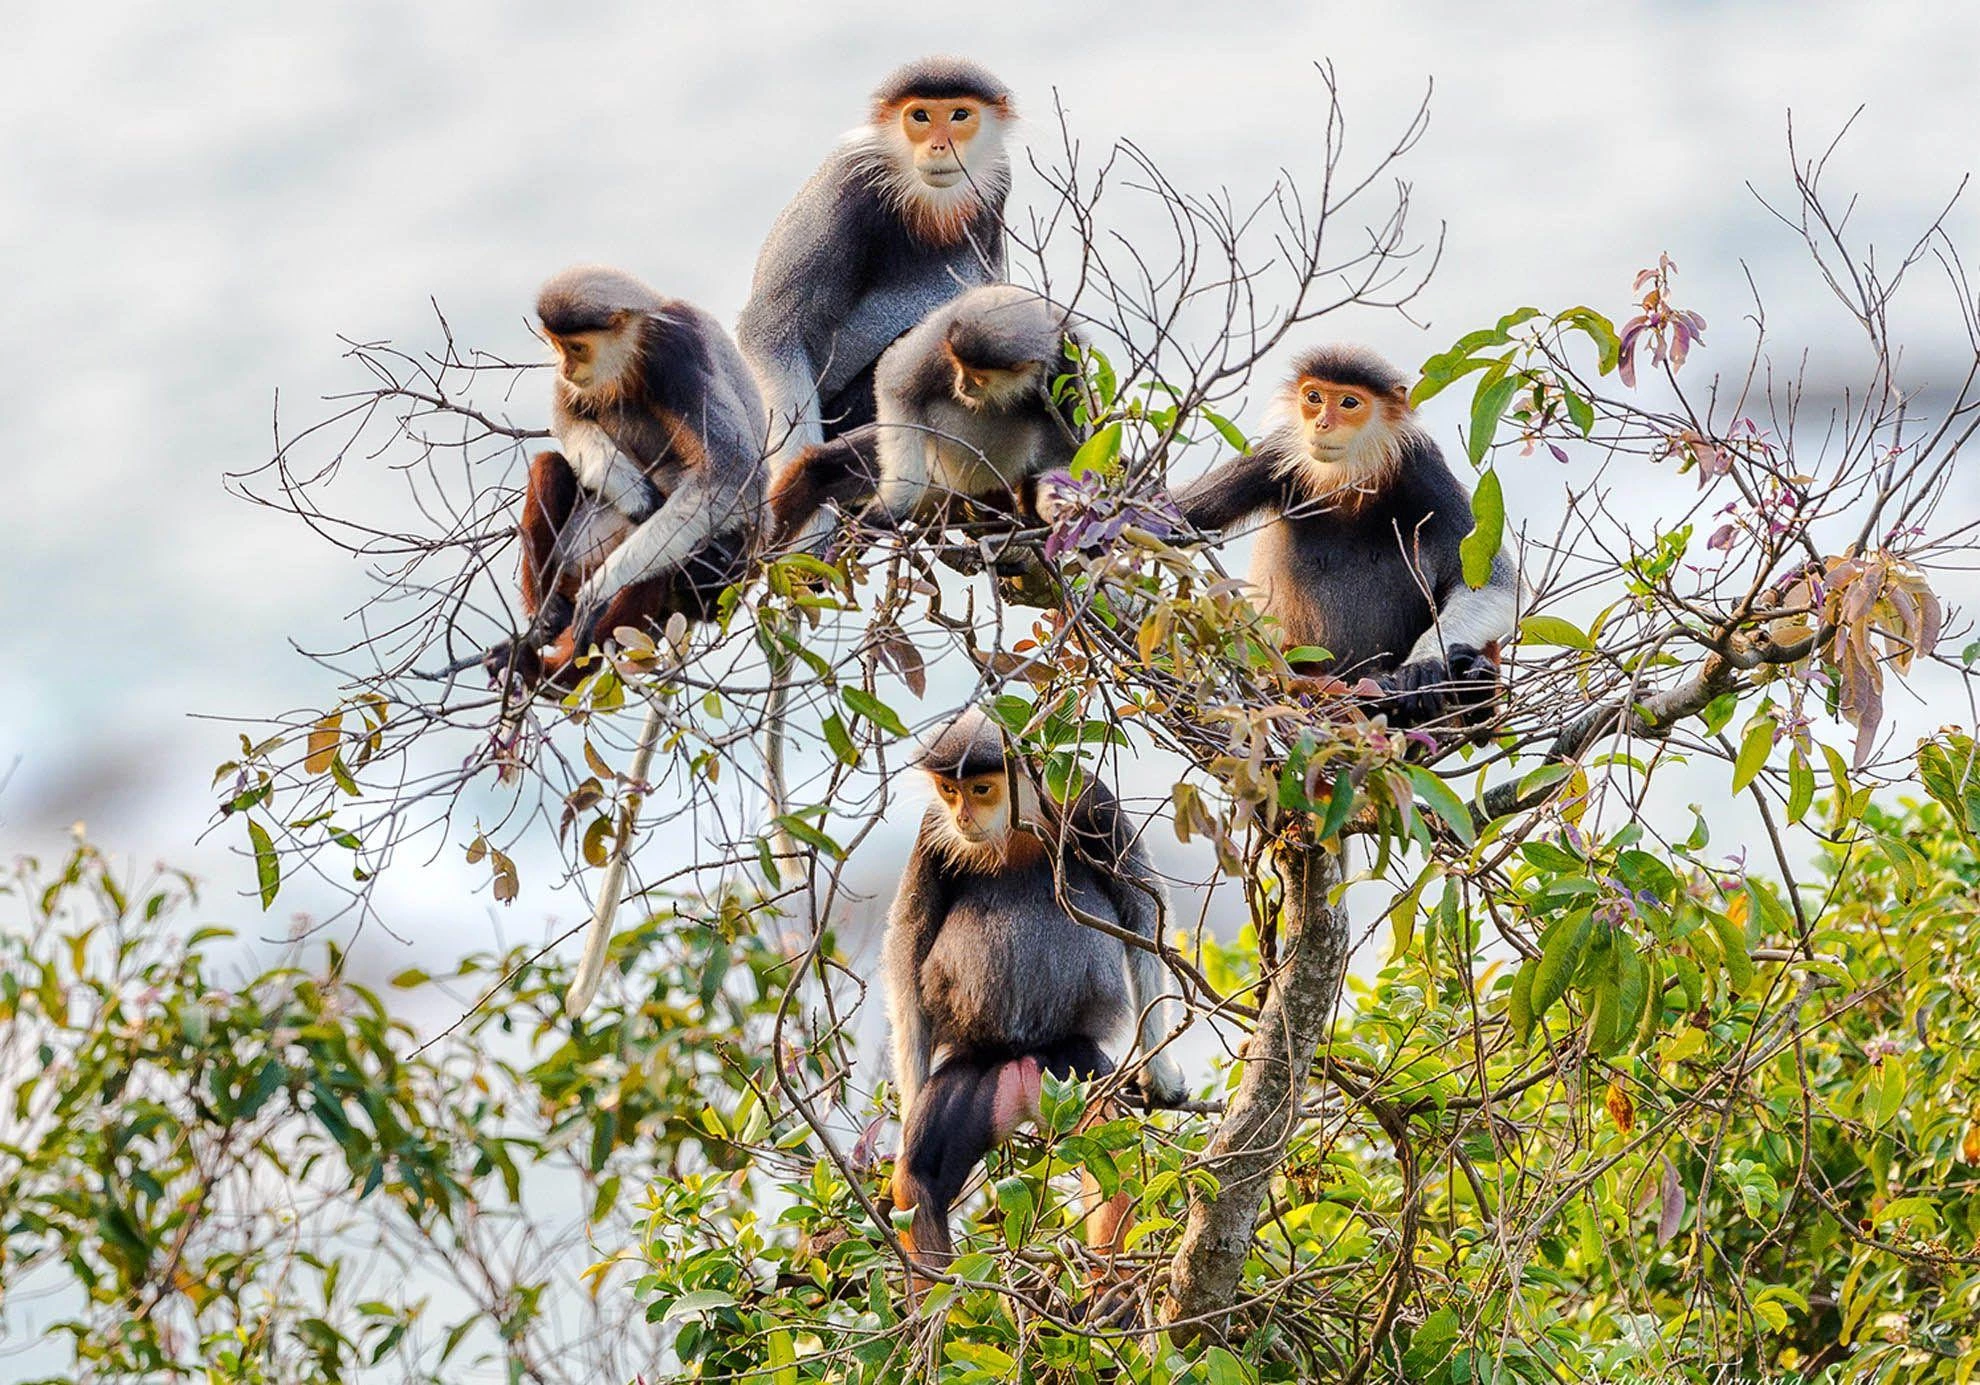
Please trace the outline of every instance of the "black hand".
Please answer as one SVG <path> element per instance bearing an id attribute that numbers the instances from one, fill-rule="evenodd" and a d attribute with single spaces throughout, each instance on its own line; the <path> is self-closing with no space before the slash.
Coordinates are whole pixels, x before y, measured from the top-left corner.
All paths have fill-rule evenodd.
<path id="1" fill-rule="evenodd" d="M 1386 714 L 1391 724 L 1397 727 L 1412 727 L 1434 720 L 1442 714 L 1444 707 L 1442 687 L 1450 678 L 1449 668 L 1441 659 L 1429 659 L 1407 665 L 1377 680 L 1386 693 L 1372 709 Z"/>
<path id="2" fill-rule="evenodd" d="M 590 598 L 581 593 L 580 598 L 570 621 L 570 626 L 573 636 L 573 658 L 582 659 L 598 641 L 598 625 L 604 613 L 604 602 Z"/>
<path id="3" fill-rule="evenodd" d="M 658 510 L 666 498 L 650 480 L 641 478 L 636 498 L 629 498 L 627 507 L 621 511 L 635 524 L 641 523 Z"/>
<path id="4" fill-rule="evenodd" d="M 552 593 L 539 610 L 531 626 L 531 637 L 537 645 L 551 642 L 569 626 L 573 618 L 574 610 L 572 602 L 560 593 Z"/>
<path id="5" fill-rule="evenodd" d="M 1449 651 L 1451 689 L 1448 697 L 1467 725 L 1477 724 L 1490 714 L 1498 689 L 1500 674 L 1497 660 L 1493 652 L 1465 645 L 1455 645 Z"/>

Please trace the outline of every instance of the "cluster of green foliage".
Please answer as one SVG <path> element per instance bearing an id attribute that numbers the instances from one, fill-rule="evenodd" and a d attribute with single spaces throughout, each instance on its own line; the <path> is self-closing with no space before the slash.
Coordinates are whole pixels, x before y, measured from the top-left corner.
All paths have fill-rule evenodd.
<path id="1" fill-rule="evenodd" d="M 1136 1200 L 1130 1256 L 1155 1261 L 1172 1240 L 1208 1123 L 1185 1113 L 1079 1129 L 1083 1094 L 1055 1088 L 1039 1131 L 998 1155 L 955 1278 L 908 1315 L 898 1261 L 866 1214 L 886 1171 L 837 1165 L 777 1092 L 772 1062 L 746 1039 L 774 1012 L 789 967 L 730 911 L 653 919 L 614 947 L 634 1000 L 574 1034 L 554 1019 L 563 975 L 509 958 L 470 958 L 453 982 L 497 989 L 461 1032 L 422 1050 L 330 952 L 317 972 L 285 965 L 232 988 L 215 984 L 217 929 L 172 935 L 194 904 L 176 878 L 131 886 L 86 845 L 48 876 L 28 866 L 8 883 L 0 984 L 9 1103 L 0 1155 L 0 1259 L 10 1328 L 39 1311 L 70 1339 L 81 1379 L 357 1380 L 368 1366 L 441 1381 L 480 1358 L 517 1381 L 582 1296 L 553 1274 L 557 1243 L 537 1202 L 551 1179 L 581 1179 L 589 1201 L 563 1254 L 594 1255 L 590 1286 L 634 1299 L 634 1360 L 672 1361 L 691 1378 L 888 1382 L 927 1367 L 954 1382 L 1128 1379 L 1227 1382 L 1323 1378 L 1348 1346 L 1336 1323 L 1377 1291 L 1404 1236 L 1421 1273 L 1378 1368 L 1387 1378 L 1431 1382 L 1745 1378 L 1965 1382 L 1980 1360 L 1980 873 L 1963 828 L 1935 803 L 1864 807 L 1793 900 L 1705 865 L 1705 831 L 1662 864 L 1633 838 L 1525 848 L 1504 907 L 1583 939 L 1568 960 L 1510 969 L 1486 949 L 1464 901 L 1428 909 L 1404 949 L 1357 992 L 1327 1051 L 1339 1073 L 1378 1096 L 1323 1108 L 1297 1139 L 1246 1273 L 1259 1305 L 1251 1331 L 1184 1352 L 1161 1335 L 1078 1322 L 1085 1281 L 1068 1170 L 1083 1167 Z M 546 1243 L 534 1271 L 502 1282 L 485 1246 L 523 1227 Z M 486 1298 L 449 1317 L 430 1301 L 441 1276 L 480 1263 Z M 1818 956 L 1792 965 L 1765 961 L 1793 906 Z M 1256 956 L 1245 938 L 1210 955 L 1212 981 L 1240 986 Z M 808 1054 L 779 1056 L 800 1091 L 831 1078 Z"/>

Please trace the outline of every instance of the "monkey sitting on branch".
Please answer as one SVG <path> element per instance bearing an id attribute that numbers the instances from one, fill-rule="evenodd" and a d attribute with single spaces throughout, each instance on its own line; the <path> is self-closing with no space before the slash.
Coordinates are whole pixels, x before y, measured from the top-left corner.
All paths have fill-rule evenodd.
<path id="1" fill-rule="evenodd" d="M 807 450 L 777 475 L 771 489 L 771 528 L 775 547 L 817 548 L 835 533 L 831 506 L 859 521 L 862 528 L 936 516 L 953 500 L 972 501 L 1000 515 L 1035 519 L 1034 483 L 1041 474 L 1069 463 L 1079 446 L 1071 398 L 1054 402 L 1053 383 L 1067 368 L 1067 348 L 1084 344 L 1065 311 L 1031 289 L 1004 284 L 979 287 L 932 311 L 881 356 L 875 375 L 877 421 Z"/>
<path id="2" fill-rule="evenodd" d="M 531 464 L 520 523 L 522 604 L 530 622 L 524 633 L 448 671 L 483 663 L 498 675 L 511 666 L 524 688 L 568 689 L 584 675 L 581 662 L 602 637 L 622 626 L 663 626 L 675 612 L 697 621 L 713 616 L 720 592 L 744 576 L 761 537 L 766 485 L 767 417 L 752 375 L 728 334 L 712 316 L 685 302 L 664 298 L 628 273 L 586 265 L 560 273 L 541 290 L 536 311 L 559 362 L 552 403 L 552 430 L 561 450 L 539 453 Z"/>
<path id="3" fill-rule="evenodd" d="M 775 464 L 874 418 L 873 375 L 880 353 L 930 311 L 970 287 L 1003 279 L 1002 215 L 1011 175 L 1005 137 L 1015 114 L 1009 89 L 985 69 L 960 59 L 936 57 L 910 63 L 891 74 L 874 93 L 868 122 L 846 138 L 777 218 L 758 257 L 751 292 L 737 325 L 740 344 L 761 382 L 774 430 Z"/>
<path id="4" fill-rule="evenodd" d="M 1132 1034 L 1145 1055 L 1138 1082 L 1150 1105 L 1175 1105 L 1187 1094 L 1183 1071 L 1162 1049 L 1176 1012 L 1161 958 L 1083 919 L 1157 945 L 1167 908 L 1167 892 L 1107 787 L 1089 781 L 1063 806 L 1038 793 L 1024 766 L 1007 754 L 1002 732 L 981 710 L 970 710 L 939 734 L 918 761 L 938 794 L 924 817 L 888 920 L 882 959 L 903 1128 L 893 1181 L 893 1204 L 913 1212 L 908 1245 L 918 1264 L 939 1271 L 953 1256 L 949 1211 L 983 1157 L 1039 1111 L 1042 1076 L 1093 1078 L 1115 1069 L 1108 1051 Z M 1127 1195 L 1102 1200 L 1089 1178 L 1088 1241 L 1104 1254 L 1117 1253 L 1127 1230 Z"/>
<path id="5" fill-rule="evenodd" d="M 1184 520 L 1203 532 L 1220 531 L 1252 515 L 1267 516 L 1257 533 L 1249 574 L 1265 613 L 1277 619 L 1286 647 L 1315 647 L 1330 656 L 1310 668 L 1350 682 L 1370 676 L 1384 691 L 1376 707 L 1399 725 L 1416 725 L 1490 704 L 1497 688 L 1499 648 L 1514 630 L 1520 584 L 1512 558 L 1502 548 L 1483 587 L 1474 590 L 1465 581 L 1460 546 L 1474 525 L 1469 498 L 1408 404 L 1408 378 L 1376 353 L 1356 346 L 1326 345 L 1300 356 L 1277 402 L 1282 418 L 1252 453 L 1223 462 L 1183 489 L 1175 499 Z"/>

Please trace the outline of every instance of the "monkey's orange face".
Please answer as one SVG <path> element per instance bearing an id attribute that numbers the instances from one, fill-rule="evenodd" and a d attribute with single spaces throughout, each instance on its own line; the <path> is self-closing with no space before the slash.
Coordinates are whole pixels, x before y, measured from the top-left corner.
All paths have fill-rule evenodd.
<path id="1" fill-rule="evenodd" d="M 1364 435 L 1363 430 L 1374 424 L 1379 427 L 1382 421 L 1381 399 L 1365 388 L 1306 377 L 1299 380 L 1295 388 L 1303 435 L 1309 454 L 1317 461 L 1337 461 L 1349 452 Z"/>
<path id="2" fill-rule="evenodd" d="M 924 99 L 911 97 L 902 103 L 898 116 L 902 132 L 912 151 L 915 173 L 932 188 L 948 188 L 964 180 L 969 146 L 977 138 L 987 118 L 985 102 L 970 98 Z"/>
<path id="3" fill-rule="evenodd" d="M 1005 774 L 993 773 L 958 780 L 940 775 L 932 775 L 938 796 L 951 817 L 956 833 L 971 845 L 1000 841 L 1009 831 L 1008 783 Z"/>
<path id="4" fill-rule="evenodd" d="M 559 358 L 559 374 L 578 392 L 585 393 L 615 385 L 632 366 L 638 355 L 637 322 L 629 320 L 611 328 L 564 335 L 546 332 Z"/>

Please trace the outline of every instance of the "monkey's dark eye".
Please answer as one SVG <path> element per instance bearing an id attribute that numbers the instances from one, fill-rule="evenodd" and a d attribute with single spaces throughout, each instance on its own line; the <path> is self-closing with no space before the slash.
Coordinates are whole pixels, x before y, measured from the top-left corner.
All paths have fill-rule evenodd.
<path id="1" fill-rule="evenodd" d="M 960 108 L 952 113 L 952 121 L 959 122 L 968 119 L 971 113 L 967 108 Z"/>
<path id="2" fill-rule="evenodd" d="M 911 118 L 918 123 L 928 123 L 930 119 L 929 113 L 923 109 L 916 109 L 911 112 Z"/>
<path id="3" fill-rule="evenodd" d="M 1306 395 L 1306 400 L 1309 404 L 1318 405 L 1322 403 L 1322 396 L 1316 391 L 1309 391 Z"/>
<path id="4" fill-rule="evenodd" d="M 1360 403 L 1358 398 L 1351 395 L 1347 395 L 1342 398 L 1340 406 L 1344 409 L 1351 410 L 1359 407 Z"/>

